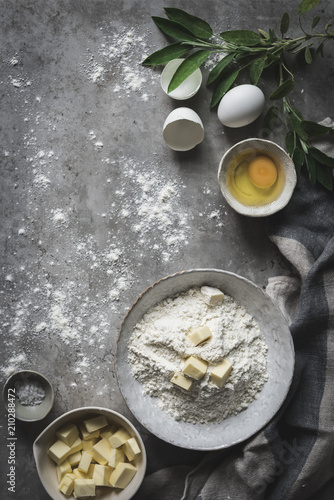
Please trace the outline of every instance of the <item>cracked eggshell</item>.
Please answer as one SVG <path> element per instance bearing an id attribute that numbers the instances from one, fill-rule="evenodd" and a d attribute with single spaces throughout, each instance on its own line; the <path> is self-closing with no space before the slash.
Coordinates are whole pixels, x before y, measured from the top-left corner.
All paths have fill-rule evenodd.
<path id="1" fill-rule="evenodd" d="M 200 118 L 196 112 L 189 108 L 185 107 L 181 107 L 172 111 L 168 116 L 163 127 L 163 137 L 167 145 L 172 149 L 176 151 L 186 151 L 190 150 L 203 141 L 204 137 L 204 127 Z"/>
<path id="2" fill-rule="evenodd" d="M 263 110 L 265 103 L 265 97 L 261 89 L 254 85 L 248 84 L 244 84 L 233 88 L 226 93 L 221 100 L 218 109 L 218 120 L 224 125 L 233 128 L 243 127 L 251 123 L 259 117 Z"/>
<path id="3" fill-rule="evenodd" d="M 202 74 L 199 68 L 197 69 L 180 84 L 176 89 L 171 92 L 168 92 L 168 87 L 171 80 L 177 69 L 184 59 L 175 59 L 169 62 L 164 69 L 161 75 L 161 84 L 162 88 L 166 94 L 174 99 L 179 100 L 184 100 L 193 97 L 198 91 L 201 85 L 202 81 Z"/>

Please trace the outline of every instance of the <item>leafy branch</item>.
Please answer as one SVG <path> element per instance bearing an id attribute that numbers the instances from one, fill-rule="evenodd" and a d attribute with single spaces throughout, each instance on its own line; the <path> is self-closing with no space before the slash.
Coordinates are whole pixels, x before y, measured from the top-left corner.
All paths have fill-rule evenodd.
<path id="1" fill-rule="evenodd" d="M 314 56 L 320 54 L 323 58 L 325 44 L 334 39 L 334 30 L 331 22 L 326 23 L 322 32 L 316 29 L 320 21 L 319 16 L 313 18 L 310 33 L 303 28 L 301 16 L 319 4 L 321 0 L 303 0 L 298 7 L 299 23 L 302 34 L 295 38 L 286 37 L 291 21 L 287 12 L 283 14 L 280 24 L 280 37 L 271 28 L 267 32 L 261 29 L 257 32 L 249 30 L 231 30 L 215 34 L 207 22 L 178 8 L 164 8 L 167 18 L 154 16 L 151 18 L 161 31 L 173 39 L 168 45 L 150 55 L 141 63 L 145 66 L 164 65 L 173 59 L 183 57 L 183 61 L 176 71 L 168 87 L 169 92 L 174 90 L 212 55 L 221 57 L 208 74 L 207 83 L 213 89 L 210 107 L 215 107 L 227 91 L 236 84 L 239 76 L 246 71 L 251 84 L 258 85 L 263 72 L 272 66 L 278 69 L 278 85 L 268 98 L 275 102 L 266 113 L 263 123 L 264 133 L 274 128 L 280 112 L 277 101 L 281 101 L 282 110 L 287 130 L 285 139 L 286 147 L 294 162 L 298 173 L 305 164 L 310 180 L 313 185 L 318 181 L 329 190 L 333 190 L 332 170 L 334 166 L 334 159 L 328 156 L 312 145 L 312 138 L 329 133 L 333 128 L 320 125 L 314 122 L 304 120 L 300 112 L 292 106 L 288 96 L 295 88 L 295 77 L 286 62 L 286 54 L 303 53 L 306 63 L 311 64 Z"/>

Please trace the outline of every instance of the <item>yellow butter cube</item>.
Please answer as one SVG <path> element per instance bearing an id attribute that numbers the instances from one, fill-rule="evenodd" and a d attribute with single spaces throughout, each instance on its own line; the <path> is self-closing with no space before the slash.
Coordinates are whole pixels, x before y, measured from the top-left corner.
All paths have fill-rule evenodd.
<path id="1" fill-rule="evenodd" d="M 79 435 L 79 431 L 76 425 L 72 424 L 73 423 L 68 423 L 61 428 L 56 431 L 56 435 L 58 439 L 60 439 L 66 443 L 67 445 L 71 447 Z"/>
<path id="2" fill-rule="evenodd" d="M 124 451 L 120 448 L 117 449 L 113 448 L 112 447 L 110 454 L 109 463 L 107 464 L 113 468 L 116 468 L 117 465 L 122 462 L 125 462 L 125 455 Z"/>
<path id="3" fill-rule="evenodd" d="M 109 441 L 110 445 L 114 448 L 118 448 L 124 444 L 127 440 L 131 438 L 129 434 L 125 429 L 121 428 L 116 431 L 109 439 Z"/>
<path id="4" fill-rule="evenodd" d="M 83 451 L 82 454 L 81 459 L 78 465 L 78 469 L 79 471 L 87 473 L 93 457 L 87 451 Z"/>
<path id="5" fill-rule="evenodd" d="M 68 460 L 69 459 L 66 459 L 58 465 L 56 467 L 56 471 L 58 480 L 60 482 L 64 475 L 72 472 L 72 468 Z"/>
<path id="6" fill-rule="evenodd" d="M 86 479 L 78 478 L 74 480 L 74 494 L 76 498 L 87 497 L 91 497 L 95 496 L 95 481 L 92 479 Z"/>
<path id="7" fill-rule="evenodd" d="M 98 416 L 87 419 L 83 421 L 84 426 L 87 431 L 87 432 L 91 433 L 96 431 L 102 428 L 107 426 L 108 424 L 107 418 L 103 415 L 98 415 Z"/>
<path id="8" fill-rule="evenodd" d="M 84 472 L 78 470 L 80 469 L 76 468 L 73 468 L 72 473 L 74 474 L 76 478 L 80 478 L 85 479 L 89 478 L 89 474 L 88 474 Z"/>
<path id="9" fill-rule="evenodd" d="M 94 468 L 92 478 L 95 482 L 97 486 L 110 486 L 110 476 L 113 469 L 109 466 L 106 466 L 98 464 L 94 464 Z"/>
<path id="10" fill-rule="evenodd" d="M 81 424 L 80 425 L 80 429 L 81 435 L 83 440 L 89 440 L 95 438 L 99 438 L 100 434 L 100 430 L 99 429 L 91 433 L 86 430 L 86 428 L 83 423 Z"/>
<path id="11" fill-rule="evenodd" d="M 110 457 L 111 445 L 108 439 L 102 439 L 96 443 L 89 452 L 98 463 L 102 465 L 107 465 Z"/>
<path id="12" fill-rule="evenodd" d="M 68 495 L 68 496 L 72 494 L 74 487 L 74 479 L 77 477 L 73 474 L 66 474 L 59 483 L 58 488 L 64 495 Z"/>
<path id="13" fill-rule="evenodd" d="M 183 374 L 179 372 L 175 372 L 172 378 L 171 377 L 171 382 L 179 387 L 188 391 L 191 389 L 193 381 L 188 378 L 183 375 Z"/>
<path id="14" fill-rule="evenodd" d="M 129 463 L 119 463 L 116 468 L 111 474 L 110 479 L 110 483 L 113 487 L 118 488 L 124 489 L 130 482 L 136 473 L 137 471 L 136 467 Z"/>
<path id="15" fill-rule="evenodd" d="M 202 286 L 201 289 L 201 293 L 204 301 L 210 306 L 215 306 L 221 304 L 224 298 L 224 293 L 219 290 L 218 288 L 207 286 Z"/>
<path id="16" fill-rule="evenodd" d="M 135 459 L 141 452 L 141 451 L 136 439 L 133 437 L 126 441 L 123 446 L 123 449 L 128 460 L 131 461 Z"/>
<path id="17" fill-rule="evenodd" d="M 66 459 L 69 454 L 71 454 L 71 448 L 61 440 L 57 440 L 48 450 L 48 454 L 56 463 L 58 465 Z"/>
<path id="18" fill-rule="evenodd" d="M 209 339 L 212 335 L 211 330 L 206 326 L 202 327 L 200 327 L 193 329 L 187 337 L 192 343 L 196 346 Z"/>
<path id="19" fill-rule="evenodd" d="M 117 430 L 115 426 L 116 425 L 109 424 L 109 425 L 101 430 L 100 433 L 101 438 L 109 439 L 115 432 Z"/>
<path id="20" fill-rule="evenodd" d="M 79 436 L 74 442 L 70 448 L 70 454 L 73 454 L 81 450 L 82 448 L 82 441 Z"/>
<path id="21" fill-rule="evenodd" d="M 90 451 L 94 445 L 98 442 L 99 439 L 97 438 L 93 438 L 95 439 L 83 440 L 82 443 L 82 450 L 85 451 Z"/>
<path id="22" fill-rule="evenodd" d="M 79 451 L 75 453 L 68 456 L 67 460 L 71 466 L 72 467 L 76 466 L 80 462 L 81 456 L 81 451 Z"/>
<path id="23" fill-rule="evenodd" d="M 211 370 L 211 375 L 210 373 L 211 381 L 219 387 L 222 387 L 226 382 L 232 370 L 232 365 L 230 361 L 226 358 L 218 365 Z"/>
<path id="24" fill-rule="evenodd" d="M 207 362 L 199 358 L 197 358 L 193 356 L 190 356 L 185 360 L 183 368 L 183 373 L 190 377 L 195 379 L 198 380 L 202 378 L 205 374 L 207 370 L 208 365 Z"/>

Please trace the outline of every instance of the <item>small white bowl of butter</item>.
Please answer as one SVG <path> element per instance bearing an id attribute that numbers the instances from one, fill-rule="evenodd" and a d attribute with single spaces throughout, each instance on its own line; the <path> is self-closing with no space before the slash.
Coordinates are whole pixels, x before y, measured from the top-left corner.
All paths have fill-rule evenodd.
<path id="1" fill-rule="evenodd" d="M 293 161 L 283 148 L 271 141 L 257 138 L 250 138 L 237 143 L 224 154 L 219 164 L 218 181 L 223 195 L 230 206 L 240 214 L 255 217 L 261 217 L 273 214 L 285 207 L 291 198 L 297 181 L 297 177 Z"/>
<path id="2" fill-rule="evenodd" d="M 142 483 L 146 469 L 146 453 L 144 444 L 139 433 L 130 421 L 120 414 L 112 410 L 98 407 L 85 407 L 72 410 L 62 415 L 53 422 L 38 436 L 33 445 L 33 451 L 39 477 L 45 489 L 53 500 L 61 500 L 73 498 L 95 497 L 106 500 L 128 500 L 132 498 Z"/>

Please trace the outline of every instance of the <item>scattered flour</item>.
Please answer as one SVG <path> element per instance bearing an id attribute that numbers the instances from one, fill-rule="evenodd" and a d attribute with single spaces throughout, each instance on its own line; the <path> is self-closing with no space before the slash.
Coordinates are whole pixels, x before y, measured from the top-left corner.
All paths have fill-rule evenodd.
<path id="1" fill-rule="evenodd" d="M 267 380 L 267 348 L 256 321 L 233 299 L 226 294 L 222 304 L 208 307 L 199 288 L 195 287 L 186 292 L 167 299 L 150 309 L 136 326 L 129 341 L 129 363 L 134 377 L 142 384 L 143 392 L 157 399 L 160 407 L 177 420 L 204 424 L 210 421 L 219 421 L 231 415 L 235 415 L 247 407 L 256 398 Z M 202 379 L 194 381 L 190 391 L 185 391 L 175 386 L 170 380 L 174 373 L 182 371 L 184 360 L 191 355 L 196 356 L 208 362 L 210 367 Z M 223 388 L 219 388 L 210 381 L 210 370 L 225 358 L 229 358 L 233 366 L 232 373 Z M 208 326 L 212 333 L 211 339 L 195 347 L 186 336 L 190 330 L 200 326 Z"/>
<path id="2" fill-rule="evenodd" d="M 100 84 L 107 78 L 114 74 L 121 74 L 122 82 L 122 86 L 116 81 L 112 86 L 114 93 L 120 98 L 135 92 L 139 95 L 142 101 L 147 101 L 152 94 L 148 89 L 153 85 L 159 81 L 158 74 L 153 71 L 149 72 L 145 68 L 140 66 L 140 61 L 145 59 L 151 49 L 146 42 L 143 35 L 137 33 L 135 28 L 132 27 L 121 32 L 116 32 L 106 35 L 105 41 L 101 44 L 97 54 L 93 54 L 88 50 L 89 58 L 88 63 L 82 66 L 87 77 L 95 84 Z"/>

